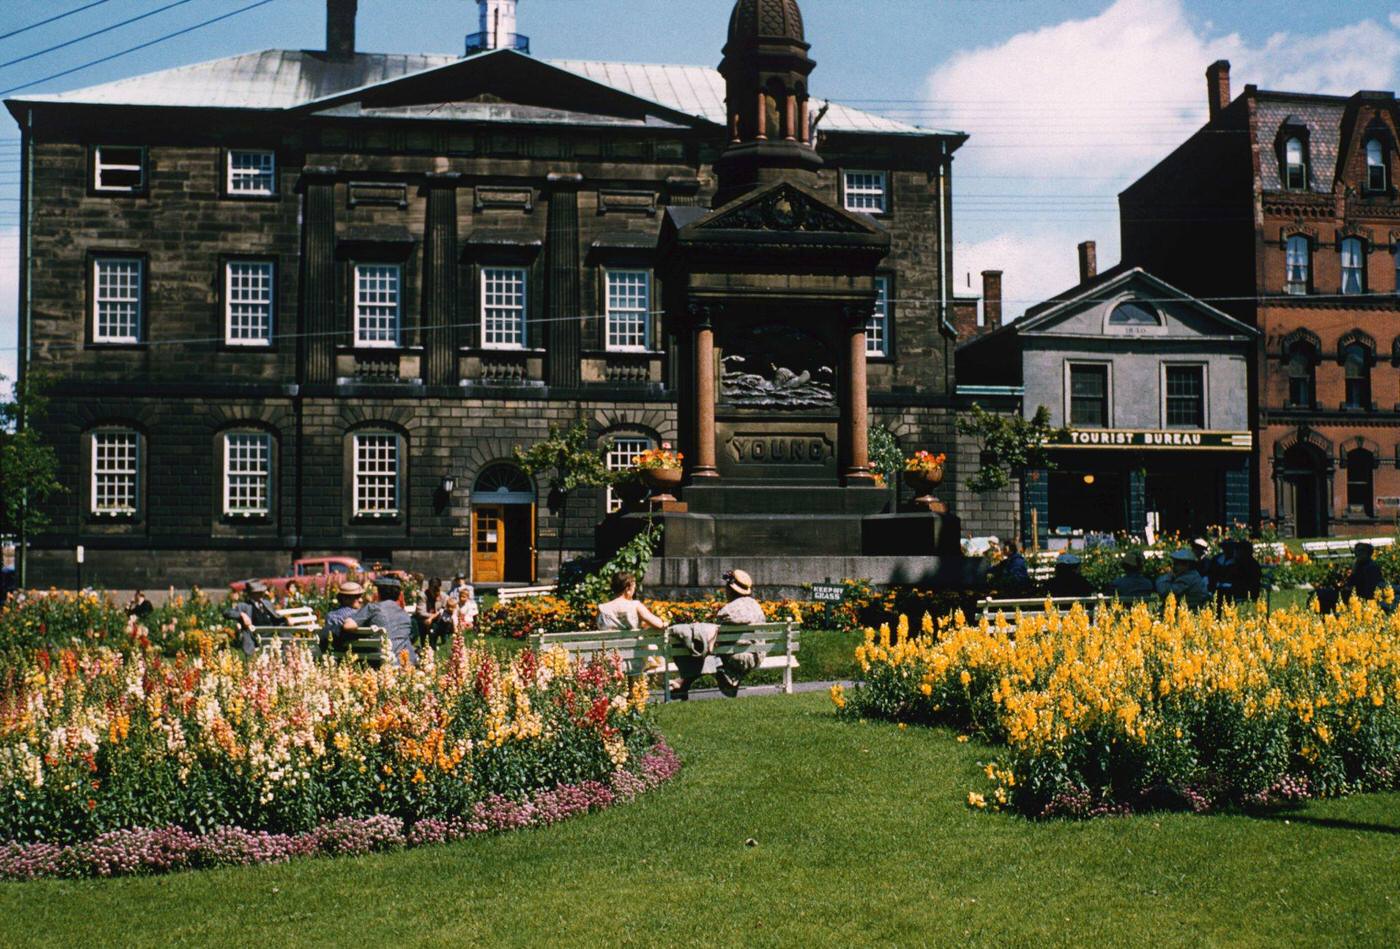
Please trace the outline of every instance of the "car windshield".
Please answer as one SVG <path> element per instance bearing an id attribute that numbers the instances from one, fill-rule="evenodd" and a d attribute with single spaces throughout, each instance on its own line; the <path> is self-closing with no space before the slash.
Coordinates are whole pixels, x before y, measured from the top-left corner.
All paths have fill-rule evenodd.
<path id="1" fill-rule="evenodd" d="M 349 574 L 353 569 L 357 569 L 358 565 L 352 565 L 338 562 L 329 564 L 331 572 L 339 574 Z"/>
<path id="2" fill-rule="evenodd" d="M 315 562 L 298 565 L 297 572 L 298 575 L 309 576 L 321 575 L 324 571 L 324 564 L 320 562 Z"/>

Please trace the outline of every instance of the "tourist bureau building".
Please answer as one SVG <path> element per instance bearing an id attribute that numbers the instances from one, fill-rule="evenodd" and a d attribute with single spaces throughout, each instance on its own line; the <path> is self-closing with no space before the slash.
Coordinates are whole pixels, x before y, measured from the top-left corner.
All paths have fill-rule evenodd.
<path id="1" fill-rule="evenodd" d="M 1026 471 L 1021 480 L 1021 534 L 1045 544 L 1051 535 L 1069 530 L 1144 533 L 1149 530 L 1194 535 L 1215 524 L 1248 524 L 1251 515 L 1250 466 L 1253 442 L 1248 414 L 1248 361 L 1256 330 L 1137 268 L 1120 267 L 1098 274 L 1083 271 L 1081 285 L 1029 310 L 1017 321 L 958 347 L 958 382 L 969 393 L 1018 393 L 1027 418 L 1045 405 L 1054 425 L 1068 429 L 1051 447 L 1053 469 Z"/>
<path id="2" fill-rule="evenodd" d="M 478 583 L 529 581 L 592 544 L 593 528 L 614 501 L 604 493 L 570 499 L 568 524 L 549 509 L 548 490 L 514 465 L 513 451 L 580 417 L 619 468 L 645 448 L 686 435 L 676 387 L 687 369 L 672 357 L 696 326 L 658 255 L 663 221 L 671 210 L 717 207 L 715 161 L 759 109 L 758 135 L 820 155 L 810 193 L 888 237 L 864 331 L 869 413 L 911 447 L 951 448 L 951 156 L 966 136 L 920 129 L 814 98 L 802 82 L 754 87 L 752 102 L 726 102 L 726 81 L 714 68 L 539 60 L 515 31 L 513 1 L 482 0 L 482 26 L 465 57 L 356 53 L 353 0 L 329 0 L 326 51 L 266 50 L 61 94 L 7 100 L 22 133 L 21 372 L 43 372 L 55 380 L 44 435 L 58 451 L 68 493 L 51 501 L 51 525 L 31 542 L 31 583 L 72 582 L 76 547 L 86 548 L 83 581 L 112 586 L 218 580 L 265 573 L 293 555 L 348 553 L 441 573 L 468 567 Z M 739 0 L 729 29 L 807 49 L 795 0 Z M 835 471 L 835 448 L 816 435 L 772 443 L 735 432 L 734 451 L 798 459 L 817 451 Z M 773 227 L 799 230 L 778 204 Z"/>

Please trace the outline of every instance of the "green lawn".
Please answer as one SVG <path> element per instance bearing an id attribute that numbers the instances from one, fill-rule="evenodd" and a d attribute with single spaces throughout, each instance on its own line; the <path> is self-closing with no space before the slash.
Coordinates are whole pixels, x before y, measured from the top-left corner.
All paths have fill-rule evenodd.
<path id="1" fill-rule="evenodd" d="M 1400 793 L 1334 801 L 1271 817 L 1170 815 L 1041 824 L 967 809 L 963 802 L 990 750 L 940 731 L 839 723 L 822 695 L 671 705 L 658 715 L 687 765 L 676 781 L 633 804 L 550 828 L 366 858 L 304 860 L 290 865 L 117 880 L 0 884 L 0 944 L 281 945 L 285 944 L 636 945 L 1116 944 L 1161 945 L 1321 943 L 1395 944 L 1400 938 Z"/>

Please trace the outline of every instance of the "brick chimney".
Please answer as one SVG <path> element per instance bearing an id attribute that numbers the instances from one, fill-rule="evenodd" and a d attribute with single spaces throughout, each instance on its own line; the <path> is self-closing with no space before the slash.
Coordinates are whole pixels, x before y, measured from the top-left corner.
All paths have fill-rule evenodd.
<path id="1" fill-rule="evenodd" d="M 348 62 L 353 60 L 355 55 L 355 24 L 358 0 L 327 0 L 326 29 L 326 59 L 335 62 Z"/>
<path id="2" fill-rule="evenodd" d="M 1081 284 L 1086 282 L 1097 275 L 1096 244 L 1093 240 L 1083 242 L 1078 245 L 1079 275 Z"/>
<path id="3" fill-rule="evenodd" d="M 999 328 L 1002 323 L 1002 270 L 983 270 L 982 274 L 983 286 L 983 311 L 985 328 L 989 331 Z"/>
<path id="4" fill-rule="evenodd" d="M 1210 65 L 1206 70 L 1209 118 L 1212 123 L 1231 102 L 1229 70 L 1231 64 L 1226 60 L 1218 60 Z"/>

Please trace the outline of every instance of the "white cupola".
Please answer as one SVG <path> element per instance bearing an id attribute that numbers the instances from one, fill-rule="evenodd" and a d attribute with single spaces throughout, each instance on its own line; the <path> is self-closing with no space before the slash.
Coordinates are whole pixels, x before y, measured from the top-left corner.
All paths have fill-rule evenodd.
<path id="1" fill-rule="evenodd" d="M 479 10 L 478 32 L 466 37 L 466 51 L 468 55 L 478 52 L 499 49 L 514 49 L 521 52 L 529 53 L 529 38 L 517 33 L 517 0 L 476 0 Z"/>

